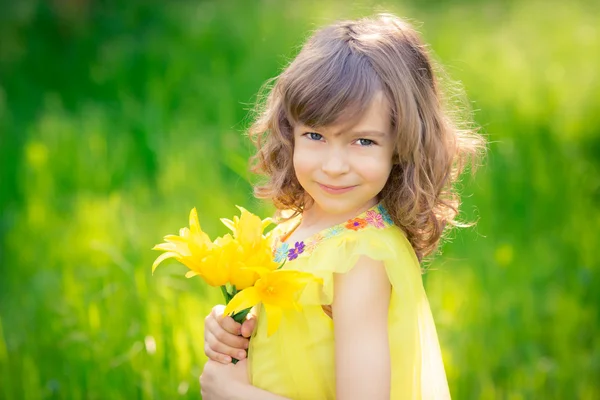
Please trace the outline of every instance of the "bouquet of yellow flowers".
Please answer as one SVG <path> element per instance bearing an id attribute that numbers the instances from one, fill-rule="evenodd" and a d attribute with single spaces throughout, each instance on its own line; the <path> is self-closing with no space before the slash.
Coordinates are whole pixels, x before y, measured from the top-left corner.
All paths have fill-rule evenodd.
<path id="1" fill-rule="evenodd" d="M 297 299 L 308 282 L 321 280 L 311 274 L 292 270 L 281 270 L 283 264 L 279 265 L 273 260 L 271 245 L 271 232 L 265 234 L 264 229 L 273 222 L 270 218 L 262 220 L 257 216 L 238 206 L 242 214 L 231 219 L 220 219 L 232 232 L 212 241 L 200 226 L 196 209 L 192 209 L 189 218 L 189 227 L 182 228 L 178 235 L 168 235 L 163 238 L 165 242 L 157 245 L 152 249 L 164 252 L 152 264 L 152 273 L 163 260 L 174 258 L 190 269 L 186 277 L 200 276 L 209 285 L 221 288 L 227 305 L 223 315 L 231 315 L 238 322 L 243 322 L 251 308 L 260 303 L 264 306 L 267 317 L 267 336 L 272 335 L 278 328 L 283 312 L 288 309 L 301 309 Z"/>

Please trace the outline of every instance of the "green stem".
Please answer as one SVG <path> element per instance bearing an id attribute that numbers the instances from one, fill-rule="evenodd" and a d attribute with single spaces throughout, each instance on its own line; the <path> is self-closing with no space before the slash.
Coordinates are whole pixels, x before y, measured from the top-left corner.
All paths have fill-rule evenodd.
<path id="1" fill-rule="evenodd" d="M 243 310 L 240 312 L 233 315 L 232 318 L 237 322 L 241 324 L 243 324 L 243 323 L 246 319 L 247 314 L 250 312 L 251 308 L 246 308 L 248 309 Z M 232 363 L 235 364 L 240 360 L 233 358 L 232 359 Z M 246 356 L 247 354 L 247 349 L 246 351 Z"/>
<path id="2" fill-rule="evenodd" d="M 235 321 L 241 324 L 246 320 L 246 317 L 249 312 L 251 309 L 252 308 L 248 308 L 244 310 L 243 310 L 238 313 L 234 314 L 232 317 Z"/>
<path id="3" fill-rule="evenodd" d="M 225 285 L 221 285 L 220 288 L 222 292 L 225 299 L 225 303 L 228 304 L 231 299 L 230 295 L 229 294 Z"/>

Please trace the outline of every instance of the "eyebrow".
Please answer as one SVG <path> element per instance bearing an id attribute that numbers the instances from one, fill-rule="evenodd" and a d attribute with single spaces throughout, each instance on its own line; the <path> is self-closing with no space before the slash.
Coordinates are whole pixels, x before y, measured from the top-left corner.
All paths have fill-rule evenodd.
<path id="1" fill-rule="evenodd" d="M 333 133 L 333 136 L 339 136 L 342 134 L 346 133 L 350 135 L 372 135 L 380 137 L 384 137 L 388 135 L 388 134 L 382 131 L 376 130 L 368 129 L 353 131 L 346 131 L 342 129 L 342 130 Z M 303 131 L 312 130 L 315 132 L 322 132 L 322 129 L 314 128 L 307 125 L 303 125 Z"/>
<path id="2" fill-rule="evenodd" d="M 375 130 L 360 130 L 358 131 L 348 131 L 347 133 L 351 135 L 372 135 L 380 137 L 384 137 L 388 135 L 387 134 L 381 131 Z M 345 132 L 341 131 L 340 131 L 335 133 L 334 132 L 334 136 L 339 136 L 343 133 Z"/>

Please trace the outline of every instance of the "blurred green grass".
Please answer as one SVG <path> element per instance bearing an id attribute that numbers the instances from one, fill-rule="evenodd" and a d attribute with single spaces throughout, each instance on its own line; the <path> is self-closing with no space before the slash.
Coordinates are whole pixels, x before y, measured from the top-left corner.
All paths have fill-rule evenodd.
<path id="1" fill-rule="evenodd" d="M 44 2 L 32 0 L 2 4 L 0 67 L 0 399 L 198 398 L 198 378 L 203 362 L 203 317 L 220 296 L 194 280 L 183 279 L 183 268 L 171 263 L 151 277 L 149 268 L 156 254 L 148 250 L 165 235 L 185 225 L 188 210 L 197 206 L 203 226 L 211 235 L 225 233 L 217 217 L 234 215 L 236 203 L 267 216 L 273 209 L 253 199 L 246 160 L 251 151 L 242 133 L 248 122 L 248 111 L 262 82 L 278 73 L 312 29 L 339 18 L 360 16 L 386 10 L 424 22 L 418 27 L 452 78 L 461 80 L 473 105 L 475 118 L 491 141 L 488 158 L 474 179 L 464 178 L 464 219 L 478 221 L 476 227 L 454 232 L 424 278 L 438 327 L 453 397 L 459 399 L 600 398 L 599 263 L 597 252 L 600 218 L 600 81 L 597 72 L 600 59 L 600 8 L 596 2 L 476 1 L 389 3 L 362 2 L 351 7 L 342 2 L 141 2 Z"/>

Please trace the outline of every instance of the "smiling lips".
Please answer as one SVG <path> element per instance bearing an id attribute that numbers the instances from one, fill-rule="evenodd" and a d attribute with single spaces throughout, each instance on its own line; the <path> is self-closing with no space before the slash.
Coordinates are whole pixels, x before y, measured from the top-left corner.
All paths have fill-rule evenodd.
<path id="1" fill-rule="evenodd" d="M 319 185 L 324 192 L 331 194 L 342 194 L 347 192 L 351 190 L 357 186 L 334 186 L 324 185 L 319 183 Z"/>

